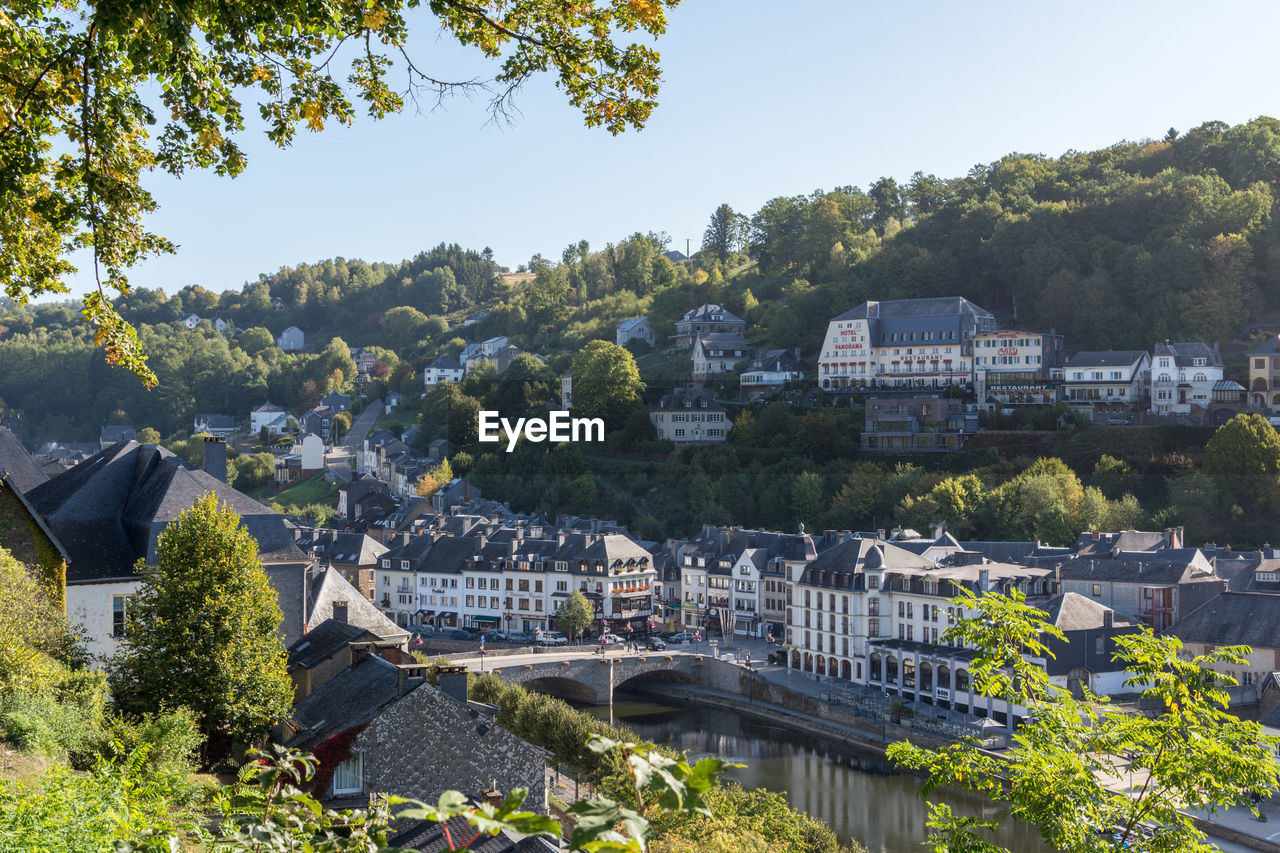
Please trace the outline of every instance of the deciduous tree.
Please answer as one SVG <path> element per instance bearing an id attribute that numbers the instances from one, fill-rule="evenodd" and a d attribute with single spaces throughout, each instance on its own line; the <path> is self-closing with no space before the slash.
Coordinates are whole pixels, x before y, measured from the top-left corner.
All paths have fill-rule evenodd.
<path id="1" fill-rule="evenodd" d="M 272 142 L 287 147 L 300 126 L 318 132 L 329 122 L 353 122 L 359 101 L 375 119 L 404 109 L 407 94 L 391 84 L 390 75 L 408 75 L 408 102 L 486 88 L 484 80 L 454 79 L 410 54 L 413 0 L 395 0 L 374 4 L 347 0 L 319 5 L 298 0 L 229 4 L 91 3 L 80 0 L 19 0 L 6 4 L 4 26 L 0 28 L 0 274 L 7 296 L 17 299 L 65 290 L 72 251 L 90 251 L 98 287 L 85 298 L 84 318 L 93 325 L 110 362 L 124 364 L 150 384 L 156 383 L 133 327 L 116 312 L 107 294 L 129 292 L 125 271 L 147 255 L 176 251 L 171 241 L 147 231 L 142 219 L 157 206 L 141 177 L 155 168 L 177 175 L 196 167 L 236 176 L 247 161 L 234 136 L 244 129 L 244 99 L 261 94 L 259 109 Z M 434 0 L 430 6 L 444 32 L 497 64 L 491 106 L 496 116 L 505 117 L 517 88 L 537 72 L 550 70 L 571 104 L 583 111 L 586 124 L 616 132 L 643 126 L 655 105 L 660 70 L 657 51 L 638 43 L 624 44 L 627 33 L 657 36 L 666 30 L 666 11 L 680 0 L 600 0 L 588 3 Z"/>
<path id="2" fill-rule="evenodd" d="M 281 633 L 282 616 L 274 590 L 259 559 L 257 542 L 241 524 L 238 514 L 207 492 L 157 537 L 155 565 L 139 561 L 140 586 L 134 607 L 129 611 L 121 649 L 111 663 L 112 688 L 118 703 L 130 711 L 149 712 L 175 705 L 185 705 L 195 712 L 205 735 L 210 738 L 210 757 L 221 757 L 232 738 L 248 739 L 263 733 L 287 714 L 293 695 Z"/>
<path id="3" fill-rule="evenodd" d="M 1130 673 L 1125 685 L 1142 694 L 1147 713 L 1137 714 L 1115 707 L 1087 691 L 1083 700 L 1051 682 L 1043 666 L 1031 659 L 1051 656 L 1047 640 L 1065 638 L 1040 609 L 1027 605 L 1020 593 L 1010 597 L 994 594 L 952 600 L 973 615 L 957 622 L 944 636 L 978 652 L 970 667 L 975 692 L 1027 707 L 1031 719 L 1012 735 L 1013 744 L 1001 758 L 963 741 L 934 751 L 903 742 L 890 745 L 888 755 L 896 763 L 927 778 L 922 794 L 927 795 L 942 785 L 960 786 L 1009 805 L 1011 816 L 1037 826 L 1051 849 L 1076 853 L 1139 847 L 1157 853 L 1213 851 L 1185 809 L 1252 808 L 1250 792 L 1270 790 L 1280 778 L 1274 758 L 1276 738 L 1265 735 L 1258 723 L 1239 720 L 1227 711 L 1227 687 L 1237 682 L 1213 668 L 1243 664 L 1248 647 L 1220 647 L 1206 655 L 1190 656 L 1175 636 L 1157 636 L 1148 630 L 1116 637 L 1115 667 Z M 945 804 L 930 806 L 930 842 L 937 851 L 1003 851 L 982 835 L 996 824 L 954 815 Z M 1152 827 L 1153 837 L 1138 840 L 1140 826 Z M 1115 779 L 1122 779 L 1133 791 L 1116 790 Z"/>
<path id="4" fill-rule="evenodd" d="M 567 632 L 571 640 L 581 636 L 582 632 L 594 622 L 594 607 L 581 591 L 576 589 L 571 592 L 555 615 L 556 624 L 562 630 Z"/>
<path id="5" fill-rule="evenodd" d="M 639 403 L 642 384 L 634 358 L 629 351 L 610 342 L 597 340 L 589 343 L 575 355 L 572 363 L 573 375 L 573 414 L 585 417 L 601 417 L 611 426 L 616 427 L 623 423 L 633 407 Z"/>

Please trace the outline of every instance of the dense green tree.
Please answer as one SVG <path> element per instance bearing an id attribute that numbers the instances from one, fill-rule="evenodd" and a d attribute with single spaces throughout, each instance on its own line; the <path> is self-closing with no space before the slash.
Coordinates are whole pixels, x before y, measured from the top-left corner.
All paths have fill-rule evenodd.
<path id="1" fill-rule="evenodd" d="M 1066 639 L 1040 609 L 1027 605 L 1021 596 L 987 595 L 954 599 L 968 615 L 947 631 L 944 638 L 977 651 L 969 667 L 975 692 L 1029 708 L 1029 721 L 1017 730 L 1010 748 L 998 757 L 973 744 L 958 743 L 939 750 L 922 749 L 904 741 L 890 746 L 887 755 L 900 766 L 925 777 L 924 796 L 944 785 L 962 787 L 1009 806 L 1011 816 L 1036 826 L 1051 849 L 1078 853 L 1135 846 L 1162 853 L 1213 850 L 1185 808 L 1213 811 L 1230 806 L 1251 810 L 1250 793 L 1269 790 L 1280 780 L 1280 769 L 1274 761 L 1276 739 L 1265 735 L 1259 723 L 1243 721 L 1229 713 L 1227 687 L 1237 682 L 1221 670 L 1245 663 L 1248 647 L 1222 647 L 1202 656 L 1187 655 L 1177 637 L 1144 631 L 1114 638 L 1116 667 L 1130 674 L 1125 685 L 1141 693 L 1147 712 L 1140 714 L 1096 701 L 1091 693 L 1080 699 L 1053 683 L 1041 664 L 1029 659 L 1052 654 L 1049 643 Z M 935 850 L 1002 851 L 984 836 L 996 823 L 955 815 L 947 805 L 930 805 L 930 843 Z M 1107 780 L 1121 777 L 1131 780 L 1133 792 L 1115 790 Z"/>
<path id="2" fill-rule="evenodd" d="M 567 597 L 555 615 L 556 626 L 568 635 L 571 640 L 579 638 L 584 630 L 590 627 L 594 621 L 594 608 L 590 602 L 579 590 L 575 589 Z"/>
<path id="3" fill-rule="evenodd" d="M 639 403 L 642 385 L 634 357 L 626 349 L 608 341 L 592 341 L 580 350 L 573 358 L 573 410 L 575 415 L 586 417 L 602 417 L 610 428 L 620 426 Z"/>
<path id="4" fill-rule="evenodd" d="M 723 262 L 730 256 L 742 248 L 748 236 L 750 224 L 746 216 L 736 212 L 727 204 L 720 204 L 713 213 L 703 236 L 701 251 L 708 254 L 713 259 Z"/>
<path id="5" fill-rule="evenodd" d="M 248 739 L 262 734 L 287 714 L 293 694 L 280 632 L 282 618 L 274 590 L 258 557 L 258 543 L 241 525 L 238 515 L 211 493 L 204 495 L 157 537 L 155 565 L 137 564 L 141 582 L 135 605 L 129 612 L 121 648 L 110 664 L 113 692 L 120 706 L 139 713 L 182 704 L 195 711 L 204 734 L 210 738 L 209 758 L 222 758 L 231 738 Z"/>
<path id="6" fill-rule="evenodd" d="M 255 355 L 263 350 L 275 345 L 275 339 L 269 330 L 260 326 L 256 326 L 246 330 L 240 337 L 239 342 L 242 349 L 249 355 Z"/>

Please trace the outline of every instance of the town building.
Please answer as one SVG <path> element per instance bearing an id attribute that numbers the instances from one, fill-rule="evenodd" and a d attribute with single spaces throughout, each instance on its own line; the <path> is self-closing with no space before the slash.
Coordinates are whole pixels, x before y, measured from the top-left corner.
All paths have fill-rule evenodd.
<path id="1" fill-rule="evenodd" d="M 714 375 L 736 371 L 738 363 L 750 357 L 750 352 L 741 333 L 715 333 L 698 336 L 694 342 L 692 357 L 692 375 L 695 380 L 704 380 Z"/>
<path id="2" fill-rule="evenodd" d="M 464 348 L 459 358 L 461 364 L 465 370 L 470 370 L 472 362 L 479 360 L 493 360 L 501 350 L 511 344 L 506 336 L 496 336 L 480 342 L 469 344 Z"/>
<path id="3" fill-rule="evenodd" d="M 973 336 L 974 394 L 979 403 L 991 408 L 1022 405 L 1049 405 L 1057 402 L 1064 358 L 1062 336 L 1055 333 L 1009 330 L 1001 330 Z"/>
<path id="4" fill-rule="evenodd" d="M 723 443 L 726 439 L 731 426 L 726 409 L 707 392 L 697 388 L 677 388 L 660 399 L 656 407 L 649 410 L 650 420 L 654 427 L 656 439 L 682 443 Z"/>
<path id="5" fill-rule="evenodd" d="M 1212 348 L 1201 342 L 1161 343 L 1155 346 L 1151 362 L 1150 413 L 1160 415 L 1186 415 L 1207 410 L 1213 405 L 1215 386 L 1224 379 L 1224 366 L 1217 343 Z"/>
<path id="6" fill-rule="evenodd" d="M 356 367 L 356 375 L 353 380 L 356 387 L 361 387 L 373 378 L 371 373 L 378 359 L 375 353 L 360 347 L 349 347 L 350 355 Z"/>
<path id="7" fill-rule="evenodd" d="M 978 432 L 978 413 L 967 411 L 961 399 L 936 395 L 910 395 L 894 396 L 874 395 L 865 399 L 865 426 L 861 438 L 861 449 L 882 452 L 926 452 L 959 450 L 970 436 Z"/>
<path id="8" fill-rule="evenodd" d="M 572 397 L 573 375 L 572 371 L 568 371 L 560 376 L 560 396 L 561 408 L 566 411 L 572 410 Z"/>
<path id="9" fill-rule="evenodd" d="M 197 414 L 193 420 L 193 434 L 206 434 L 224 438 L 229 437 L 237 431 L 234 417 L 220 414 Z"/>
<path id="10" fill-rule="evenodd" d="M 45 538 L 45 549 L 60 554 L 65 562 L 65 608 L 70 624 L 79 625 L 87 652 L 96 660 L 112 656 L 125 629 L 125 612 L 139 588 L 138 562 L 155 563 L 156 537 L 200 496 L 209 491 L 239 514 L 242 526 L 257 540 L 261 559 L 274 588 L 285 620 L 280 630 L 290 644 L 303 632 L 309 612 L 310 562 L 296 545 L 291 525 L 277 513 L 161 447 L 130 441 L 108 447 L 79 465 L 36 486 L 23 496 L 32 524 Z M 207 470 L 225 470 L 225 444 L 219 441 L 205 442 Z M 31 528 L 25 524 L 0 527 L 0 546 Z"/>
<path id="11" fill-rule="evenodd" d="M 426 682 L 426 665 L 414 663 L 395 664 L 357 642 L 352 665 L 323 684 L 295 706 L 291 718 L 277 731 L 277 739 L 287 746 L 323 755 L 313 793 L 324 801 L 352 796 L 367 804 L 371 796 L 394 794 L 435 803 L 444 791 L 460 789 L 477 797 L 495 783 L 507 790 L 519 787 L 530 791 L 522 808 L 546 814 L 546 751 L 527 743 L 493 722 L 494 708 L 466 701 L 466 671 L 441 673 L 438 688 Z"/>
<path id="12" fill-rule="evenodd" d="M 176 321 L 189 331 L 197 328 L 201 318 L 197 315 L 193 313 L 185 313 Z"/>
<path id="13" fill-rule="evenodd" d="M 282 350 L 288 352 L 294 352 L 301 351 L 304 347 L 304 334 L 302 330 L 296 326 L 290 326 L 281 333 L 277 340 L 277 346 Z"/>
<path id="14" fill-rule="evenodd" d="M 349 411 L 351 406 L 351 396 L 335 390 L 322 397 L 319 405 L 330 408 L 334 414 Z"/>
<path id="15" fill-rule="evenodd" d="M 743 335 L 747 330 L 747 322 L 724 309 L 722 305 L 704 304 L 685 313 L 676 323 L 675 344 L 684 347 L 693 346 L 697 337 L 716 334 Z"/>
<path id="16" fill-rule="evenodd" d="M 616 327 L 616 344 L 624 347 L 630 340 L 640 340 L 653 347 L 654 342 L 654 335 L 647 317 L 636 317 L 625 320 Z"/>
<path id="17" fill-rule="evenodd" d="M 1171 626 L 1167 632 L 1183 641 L 1185 654 L 1195 656 L 1203 655 L 1225 646 L 1248 646 L 1250 650 L 1243 663 L 1218 662 L 1209 665 L 1213 670 L 1236 678 L 1237 686 L 1229 688 L 1231 704 L 1253 704 L 1259 701 L 1264 686 L 1273 676 L 1280 661 L 1280 596 L 1272 592 L 1226 592 L 1207 601 Z"/>
<path id="18" fill-rule="evenodd" d="M 1251 408 L 1267 410 L 1274 415 L 1280 415 L 1280 334 L 1270 338 L 1249 353 L 1249 404 Z"/>
<path id="19" fill-rule="evenodd" d="M 279 436 L 289 431 L 289 424 L 290 418 L 283 408 L 268 401 L 250 412 L 250 430 L 252 434 L 257 435 L 265 429 L 269 436 Z"/>
<path id="20" fill-rule="evenodd" d="M 132 426 L 124 425 L 107 425 L 100 428 L 99 448 L 104 449 L 120 442 L 131 441 L 136 438 L 136 431 Z"/>
<path id="21" fill-rule="evenodd" d="M 792 383 L 802 380 L 808 367 L 805 361 L 801 358 L 798 346 L 794 351 L 782 349 L 768 350 L 753 360 L 740 376 L 739 381 L 740 389 L 749 396 L 756 396 L 783 388 Z"/>
<path id="22" fill-rule="evenodd" d="M 1126 412 L 1138 407 L 1145 408 L 1150 385 L 1151 357 L 1146 351 L 1109 351 L 1081 351 L 1071 357 L 1064 368 L 1063 398 L 1066 402 L 1078 407 L 1087 407 L 1091 412 L 1107 411 Z"/>
<path id="23" fill-rule="evenodd" d="M 454 357 L 447 355 L 441 355 L 428 364 L 424 370 L 424 386 L 429 389 L 443 383 L 457 383 L 462 381 L 464 370 L 462 364 Z"/>
<path id="24" fill-rule="evenodd" d="M 972 380 L 973 336 L 997 331 L 994 315 L 961 297 L 869 301 L 831 319 L 819 358 L 819 378 L 822 388 L 835 391 L 862 388 L 944 388 L 954 385 L 968 387 Z"/>

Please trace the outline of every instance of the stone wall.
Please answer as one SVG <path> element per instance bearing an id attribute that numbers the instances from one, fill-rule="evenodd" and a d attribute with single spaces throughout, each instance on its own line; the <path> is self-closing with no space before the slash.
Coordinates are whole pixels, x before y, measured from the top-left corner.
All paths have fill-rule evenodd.
<path id="1" fill-rule="evenodd" d="M 352 748 L 363 752 L 364 789 L 369 792 L 385 792 L 435 803 L 444 790 L 458 790 L 473 798 L 494 783 L 503 794 L 521 786 L 530 792 L 524 808 L 545 814 L 548 810 L 545 779 L 546 753 L 495 724 L 492 718 L 452 698 L 425 683 L 388 707 L 357 736 Z"/>
<path id="2" fill-rule="evenodd" d="M 29 568 L 46 586 L 52 603 L 59 608 L 65 607 L 66 564 L 57 549 L 7 482 L 0 482 L 0 545 L 9 550 L 18 561 Z"/>

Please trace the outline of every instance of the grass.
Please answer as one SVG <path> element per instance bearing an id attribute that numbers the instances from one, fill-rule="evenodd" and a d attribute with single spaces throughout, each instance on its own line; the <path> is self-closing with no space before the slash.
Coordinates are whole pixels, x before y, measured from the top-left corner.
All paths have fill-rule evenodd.
<path id="1" fill-rule="evenodd" d="M 665 382 L 683 382 L 689 379 L 692 369 L 692 349 L 676 347 L 642 356 L 636 360 L 641 377 L 646 383 Z"/>
<path id="2" fill-rule="evenodd" d="M 319 504 L 336 507 L 338 503 L 338 489 L 325 482 L 324 473 L 320 473 L 311 477 L 297 482 L 284 489 L 272 499 L 272 503 L 287 508 L 299 509 L 312 504 Z"/>

